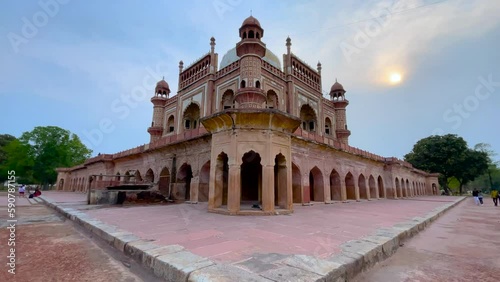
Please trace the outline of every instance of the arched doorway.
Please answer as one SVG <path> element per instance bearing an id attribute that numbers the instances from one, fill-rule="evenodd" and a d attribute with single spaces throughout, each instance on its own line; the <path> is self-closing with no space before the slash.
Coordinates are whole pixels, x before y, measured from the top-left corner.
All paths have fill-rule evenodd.
<path id="1" fill-rule="evenodd" d="M 154 174 L 152 170 L 153 169 L 148 169 L 145 176 L 145 181 L 148 183 L 152 183 L 150 184 L 154 183 Z"/>
<path id="2" fill-rule="evenodd" d="M 368 193 L 366 185 L 366 180 L 363 174 L 360 174 L 358 178 L 358 183 L 360 199 L 368 199 Z"/>
<path id="3" fill-rule="evenodd" d="M 378 180 L 378 186 L 379 194 L 379 198 L 387 198 L 386 191 L 384 187 L 384 185 L 383 180 L 381 176 L 379 176 L 377 180 Z"/>
<path id="4" fill-rule="evenodd" d="M 139 170 L 136 170 L 134 175 L 134 179 L 136 183 L 142 183 L 142 179 L 143 180 Z"/>
<path id="5" fill-rule="evenodd" d="M 308 104 L 306 104 L 301 107 L 300 114 L 300 118 L 302 121 L 302 129 L 306 131 L 313 132 L 317 131 L 316 130 L 316 126 L 317 122 L 316 114 L 312 107 Z"/>
<path id="6" fill-rule="evenodd" d="M 169 196 L 170 186 L 170 173 L 167 167 L 164 167 L 160 173 L 159 180 L 159 189 L 160 193 L 168 197 Z"/>
<path id="7" fill-rule="evenodd" d="M 330 175 L 330 180 L 331 200 L 334 201 L 340 201 L 342 200 L 341 185 L 341 181 L 339 173 L 334 169 L 333 169 Z"/>
<path id="8" fill-rule="evenodd" d="M 260 155 L 252 150 L 244 154 L 242 158 L 241 171 L 241 203 L 252 204 L 256 204 L 261 202 L 262 188 L 262 170 L 261 159 Z"/>
<path id="9" fill-rule="evenodd" d="M 404 179 L 401 179 L 401 197 L 406 197 L 406 188 L 408 187 L 405 187 L 405 183 Z"/>
<path id="10" fill-rule="evenodd" d="M 278 109 L 278 97 L 276 93 L 272 90 L 269 90 L 267 93 L 267 100 L 266 104 L 267 108 L 272 109 Z"/>
<path id="11" fill-rule="evenodd" d="M 396 187 L 395 191 L 395 195 L 399 198 L 401 198 L 402 197 L 401 192 L 401 188 L 399 179 L 396 176 L 395 181 L 395 187 Z"/>
<path id="12" fill-rule="evenodd" d="M 319 168 L 315 166 L 310 172 L 309 177 L 310 197 L 310 201 L 317 201 L 319 202 L 324 201 L 324 189 L 323 176 Z"/>
<path id="13" fill-rule="evenodd" d="M 130 171 L 126 171 L 126 172 L 123 178 L 125 184 L 129 183 L 130 181 Z"/>
<path id="14" fill-rule="evenodd" d="M 432 185 L 432 190 L 434 195 L 438 195 L 438 191 L 437 186 L 434 182 Z"/>
<path id="15" fill-rule="evenodd" d="M 333 133 L 332 123 L 329 117 L 326 117 L 325 122 L 325 135 L 332 135 Z"/>
<path id="16" fill-rule="evenodd" d="M 199 124 L 198 124 L 200 116 L 200 107 L 195 103 L 191 103 L 185 110 L 183 116 L 184 122 L 184 126 L 185 130 L 189 130 L 197 128 Z"/>
<path id="17" fill-rule="evenodd" d="M 199 186 L 198 201 L 201 202 L 206 202 L 208 201 L 209 193 L 209 188 L 210 168 L 210 161 L 207 161 L 202 167 L 200 170 L 199 179 Z"/>
<path id="18" fill-rule="evenodd" d="M 407 178 L 406 180 L 406 186 L 405 184 L 406 192 L 405 190 L 406 194 L 406 195 L 403 196 L 408 197 L 408 191 L 411 189 L 409 180 Z"/>
<path id="19" fill-rule="evenodd" d="M 192 169 L 190 165 L 186 163 L 184 163 L 179 169 L 179 170 L 177 174 L 177 184 L 179 185 L 176 185 L 177 188 L 175 192 L 175 198 L 181 200 L 181 199 L 188 200 L 190 197 L 190 188 L 191 180 L 193 176 L 192 171 Z"/>
<path id="20" fill-rule="evenodd" d="M 224 205 L 225 206 L 227 205 L 228 193 L 228 169 L 229 171 L 228 162 L 228 156 L 222 151 L 218 156 L 216 160 L 215 175 L 215 185 L 214 190 L 215 208 L 218 208 Z"/>
<path id="21" fill-rule="evenodd" d="M 275 159 L 274 174 L 274 184 L 275 206 L 279 206 L 279 208 L 286 209 L 287 207 L 287 173 L 286 160 L 284 156 L 280 153 L 280 154 L 276 155 Z"/>
<path id="22" fill-rule="evenodd" d="M 375 179 L 374 179 L 373 175 L 370 175 L 369 180 L 369 184 L 370 198 L 375 199 L 377 199 L 377 191 Z"/>
<path id="23" fill-rule="evenodd" d="M 225 91 L 222 97 L 222 102 L 221 100 L 223 110 L 227 109 L 234 108 L 233 97 L 234 97 L 234 93 L 231 89 Z"/>
<path id="24" fill-rule="evenodd" d="M 355 188 L 354 179 L 353 175 L 349 172 L 346 176 L 345 179 L 346 191 L 347 199 L 353 200 L 357 200 L 356 197 L 356 193 Z"/>
<path id="25" fill-rule="evenodd" d="M 302 199 L 301 178 L 301 173 L 299 168 L 293 163 L 292 164 L 292 185 L 293 203 L 302 203 Z"/>

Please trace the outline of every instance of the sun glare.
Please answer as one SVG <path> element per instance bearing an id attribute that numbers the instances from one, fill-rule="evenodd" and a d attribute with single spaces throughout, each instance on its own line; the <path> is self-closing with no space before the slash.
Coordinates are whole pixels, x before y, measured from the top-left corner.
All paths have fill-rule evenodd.
<path id="1" fill-rule="evenodd" d="M 401 82 L 402 78 L 401 74 L 399 73 L 392 73 L 390 76 L 390 82 L 393 84 L 397 84 Z"/>

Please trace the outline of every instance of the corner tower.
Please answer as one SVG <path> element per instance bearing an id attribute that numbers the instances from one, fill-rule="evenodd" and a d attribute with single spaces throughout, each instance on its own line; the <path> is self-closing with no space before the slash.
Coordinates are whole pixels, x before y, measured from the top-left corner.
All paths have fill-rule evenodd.
<path id="1" fill-rule="evenodd" d="M 350 136 L 351 132 L 348 130 L 346 118 L 346 108 L 350 102 L 344 97 L 346 92 L 341 84 L 336 81 L 332 86 L 330 92 L 330 98 L 334 105 L 336 124 L 335 132 L 338 140 L 342 143 L 348 145 L 348 137 Z"/>
<path id="2" fill-rule="evenodd" d="M 158 82 L 155 88 L 155 95 L 150 99 L 153 104 L 153 117 L 151 125 L 148 129 L 148 133 L 150 134 L 150 142 L 153 142 L 161 138 L 163 131 L 164 108 L 170 92 L 169 86 L 167 82 L 163 79 Z"/>
<path id="3" fill-rule="evenodd" d="M 235 100 L 237 108 L 265 108 L 266 97 L 261 87 L 262 80 L 261 69 L 262 59 L 266 53 L 266 46 L 261 40 L 264 34 L 264 31 L 257 19 L 251 16 L 244 20 L 239 30 L 239 34 L 241 39 L 236 46 L 236 52 L 238 57 L 240 57 L 240 83 L 239 88 L 235 96 Z"/>

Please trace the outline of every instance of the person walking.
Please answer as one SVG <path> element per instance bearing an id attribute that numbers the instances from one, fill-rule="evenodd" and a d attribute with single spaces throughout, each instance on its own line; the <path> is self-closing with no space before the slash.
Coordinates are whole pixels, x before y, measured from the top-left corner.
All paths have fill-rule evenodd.
<path id="1" fill-rule="evenodd" d="M 478 198 L 481 206 L 482 204 L 483 206 L 483 197 L 482 190 L 479 190 L 478 193 Z"/>
<path id="2" fill-rule="evenodd" d="M 479 193 L 477 189 L 474 189 L 472 193 L 474 200 L 475 204 L 478 205 L 479 205 L 479 199 L 478 197 Z"/>
<path id="3" fill-rule="evenodd" d="M 493 200 L 495 206 L 498 206 L 498 202 L 499 194 L 497 190 L 495 189 L 497 188 L 493 188 L 490 193 L 491 197 Z"/>

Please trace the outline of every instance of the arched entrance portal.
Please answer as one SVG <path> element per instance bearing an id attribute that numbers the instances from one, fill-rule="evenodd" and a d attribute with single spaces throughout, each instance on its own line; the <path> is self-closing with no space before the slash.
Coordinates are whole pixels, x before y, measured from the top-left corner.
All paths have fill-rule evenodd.
<path id="1" fill-rule="evenodd" d="M 199 186 L 198 201 L 201 202 L 207 202 L 208 200 L 209 187 L 210 169 L 210 161 L 207 161 L 202 167 L 200 170 L 199 179 Z"/>
<path id="2" fill-rule="evenodd" d="M 379 176 L 377 180 L 378 184 L 379 198 L 385 198 L 387 197 L 386 192 L 384 186 L 383 180 L 381 176 Z"/>
<path id="3" fill-rule="evenodd" d="M 318 167 L 314 167 L 310 172 L 309 176 L 310 196 L 310 201 L 317 201 L 319 202 L 324 201 L 324 188 L 323 177 L 321 172 Z"/>
<path id="4" fill-rule="evenodd" d="M 375 199 L 377 199 L 377 190 L 375 180 L 373 176 L 371 175 L 370 174 L 369 180 L 369 184 L 370 198 Z"/>
<path id="5" fill-rule="evenodd" d="M 330 180 L 331 200 L 334 201 L 340 201 L 342 200 L 341 191 L 341 181 L 339 173 L 334 169 L 333 169 L 330 175 Z"/>
<path id="6" fill-rule="evenodd" d="M 223 205 L 226 206 L 228 197 L 228 170 L 229 172 L 228 163 L 228 157 L 223 151 L 218 156 L 216 161 L 215 174 L 215 188 L 214 190 L 215 208 L 219 208 Z"/>
<path id="7" fill-rule="evenodd" d="M 242 158 L 241 171 L 241 203 L 252 204 L 257 204 L 261 202 L 262 188 L 262 171 L 261 158 L 259 154 L 253 151 L 251 151 L 244 154 Z"/>
<path id="8" fill-rule="evenodd" d="M 180 168 L 178 173 L 177 176 L 177 182 L 176 189 L 174 197 L 179 200 L 188 200 L 190 196 L 190 187 L 192 176 L 192 170 L 190 165 L 186 163 L 184 163 Z"/>
<path id="9" fill-rule="evenodd" d="M 160 193 L 168 197 L 169 192 L 170 182 L 170 173 L 167 167 L 164 167 L 161 172 L 160 174 L 159 185 L 159 189 Z"/>
<path id="10" fill-rule="evenodd" d="M 356 200 L 356 194 L 354 180 L 353 175 L 349 172 L 346 176 L 345 178 L 346 190 L 347 199 L 354 200 Z"/>
<path id="11" fill-rule="evenodd" d="M 274 190 L 275 202 L 274 204 L 280 208 L 287 209 L 287 174 L 286 159 L 282 154 L 278 154 L 275 158 L 274 175 Z"/>
<path id="12" fill-rule="evenodd" d="M 145 181 L 152 184 L 154 183 L 154 174 L 152 170 L 153 169 L 148 169 L 148 170 L 145 175 Z"/>
<path id="13" fill-rule="evenodd" d="M 293 162 L 292 164 L 292 189 L 293 199 L 293 203 L 302 203 L 302 198 L 301 179 L 301 175 L 300 170 Z"/>

